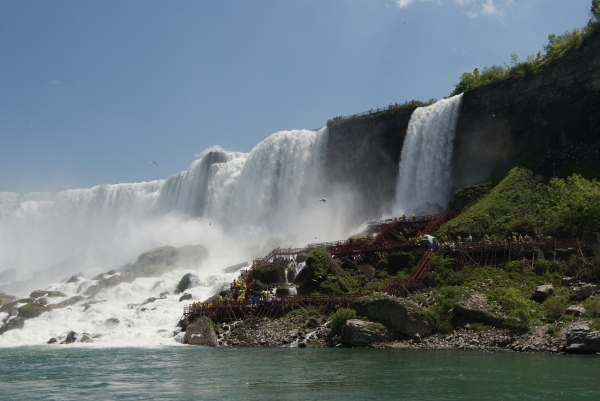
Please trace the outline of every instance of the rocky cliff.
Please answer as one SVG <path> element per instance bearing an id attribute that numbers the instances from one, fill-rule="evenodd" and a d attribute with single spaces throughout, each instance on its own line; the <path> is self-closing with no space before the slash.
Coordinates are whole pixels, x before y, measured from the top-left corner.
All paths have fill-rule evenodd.
<path id="1" fill-rule="evenodd" d="M 482 183 L 529 157 L 551 149 L 559 150 L 573 145 L 598 143 L 600 138 L 600 32 L 597 31 L 585 40 L 579 48 L 570 49 L 564 56 L 549 63 L 544 70 L 534 75 L 510 79 L 465 92 L 460 116 L 457 127 L 453 159 L 453 172 L 454 192 L 472 184 Z M 353 200 L 356 208 L 367 215 L 377 217 L 389 208 L 394 199 L 400 154 L 413 109 L 409 108 L 398 112 L 353 119 L 336 124 L 329 129 L 327 175 L 337 191 L 352 187 L 360 189 L 361 197 Z"/>

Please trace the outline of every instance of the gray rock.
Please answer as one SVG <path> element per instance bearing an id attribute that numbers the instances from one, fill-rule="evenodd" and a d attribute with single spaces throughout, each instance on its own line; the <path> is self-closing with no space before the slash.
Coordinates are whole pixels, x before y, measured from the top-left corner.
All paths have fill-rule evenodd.
<path id="1" fill-rule="evenodd" d="M 234 273 L 245 267 L 246 267 L 250 266 L 248 262 L 244 262 L 242 263 L 241 263 L 234 265 L 228 267 L 223 270 L 224 273 Z"/>
<path id="2" fill-rule="evenodd" d="M 371 345 L 372 343 L 385 341 L 386 337 L 386 327 L 379 323 L 369 322 L 357 319 L 349 319 L 342 328 L 341 335 L 341 342 L 348 347 L 358 347 Z"/>
<path id="3" fill-rule="evenodd" d="M 31 298 L 38 298 L 46 296 L 48 293 L 48 291 L 38 290 L 34 290 L 30 295 Z"/>
<path id="4" fill-rule="evenodd" d="M 412 306 L 409 307 L 401 302 L 399 298 L 383 295 L 368 297 L 363 297 L 353 303 L 352 307 L 355 309 L 358 315 L 363 316 L 371 320 L 382 322 L 388 327 L 399 333 L 413 338 L 418 332 L 421 336 L 427 336 L 432 333 L 433 327 L 428 321 L 417 318 L 414 313 L 419 308 Z"/>
<path id="5" fill-rule="evenodd" d="M 46 342 L 48 343 L 46 344 L 52 344 L 57 343 L 57 339 L 53 337 L 54 338 L 52 338 Z"/>
<path id="6" fill-rule="evenodd" d="M 47 297 L 53 298 L 56 297 L 66 297 L 67 295 L 59 291 L 48 291 Z"/>
<path id="7" fill-rule="evenodd" d="M 120 323 L 119 319 L 115 318 L 108 318 L 104 323 L 105 326 L 110 326 L 108 327 L 115 326 L 116 326 L 120 324 Z"/>
<path id="8" fill-rule="evenodd" d="M 156 300 L 159 298 L 153 297 L 151 297 L 147 299 L 141 304 L 144 305 L 157 301 Z"/>
<path id="9" fill-rule="evenodd" d="M 66 283 L 75 283 L 79 281 L 79 277 L 75 276 L 72 276 L 72 277 L 68 279 Z"/>
<path id="10" fill-rule="evenodd" d="M 572 305 L 566 309 L 565 313 L 568 314 L 576 316 L 580 316 L 585 314 L 586 313 L 586 309 L 583 306 L 579 305 Z"/>
<path id="11" fill-rule="evenodd" d="M 93 341 L 91 337 L 87 333 L 83 333 L 82 337 L 81 338 L 80 342 L 85 343 L 92 343 Z"/>
<path id="12" fill-rule="evenodd" d="M 181 302 L 185 300 L 191 300 L 193 298 L 192 295 L 193 294 L 186 293 L 184 294 L 179 298 L 179 302 Z"/>
<path id="13" fill-rule="evenodd" d="M 532 295 L 532 299 L 537 302 L 541 303 L 542 302 L 550 295 L 554 293 L 554 290 L 552 284 L 547 284 L 545 285 L 541 285 L 537 287 L 537 288 Z"/>
<path id="14" fill-rule="evenodd" d="M 579 300 L 583 300 L 586 299 L 598 291 L 598 286 L 594 284 L 580 283 L 579 284 L 575 286 L 572 288 L 576 295 Z"/>
<path id="15" fill-rule="evenodd" d="M 117 272 L 113 269 L 109 271 L 105 274 L 110 275 L 115 275 L 116 273 Z"/>
<path id="16" fill-rule="evenodd" d="M 8 319 L 10 320 L 5 320 L 5 322 L 0 328 L 0 335 L 1 335 L 10 330 L 23 328 L 25 320 L 21 317 L 15 317 Z"/>
<path id="17" fill-rule="evenodd" d="M 83 294 L 84 295 L 92 298 L 99 294 L 105 288 L 101 285 L 93 285 L 89 287 L 88 287 Z"/>
<path id="18" fill-rule="evenodd" d="M 565 353 L 584 354 L 595 353 L 600 352 L 600 332 L 591 330 L 587 325 L 576 325 L 567 331 L 566 338 Z"/>
<path id="19" fill-rule="evenodd" d="M 561 284 L 564 286 L 568 286 L 575 282 L 575 278 L 569 277 L 563 277 Z"/>
<path id="20" fill-rule="evenodd" d="M 176 294 L 179 293 L 183 292 L 192 286 L 192 280 L 197 277 L 197 276 L 190 273 L 186 273 L 182 278 L 178 284 L 175 291 Z"/>
<path id="21" fill-rule="evenodd" d="M 185 333 L 185 337 L 188 344 L 210 346 L 214 347 L 218 345 L 217 335 L 216 335 L 212 321 L 207 317 L 203 316 L 187 326 Z"/>
<path id="22" fill-rule="evenodd" d="M 159 298 L 164 299 L 162 298 L 166 298 L 169 294 L 169 293 L 167 290 L 166 292 L 162 292 L 159 294 Z"/>
<path id="23" fill-rule="evenodd" d="M 100 274 L 99 274 L 93 278 L 91 279 L 94 280 L 101 280 L 106 276 L 104 275 L 106 274 L 102 273 Z"/>
<path id="24" fill-rule="evenodd" d="M 70 331 L 65 340 L 60 343 L 61 344 L 70 344 L 76 341 L 77 339 L 76 334 L 74 331 Z"/>
<path id="25" fill-rule="evenodd" d="M 53 305 L 53 308 L 62 308 L 66 307 L 71 306 L 85 299 L 85 297 L 81 296 L 75 296 L 68 299 L 57 304 Z"/>

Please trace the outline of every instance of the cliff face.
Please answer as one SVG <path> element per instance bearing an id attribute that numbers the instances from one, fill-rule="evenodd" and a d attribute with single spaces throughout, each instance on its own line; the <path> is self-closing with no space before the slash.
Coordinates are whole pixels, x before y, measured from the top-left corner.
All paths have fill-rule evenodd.
<path id="1" fill-rule="evenodd" d="M 344 201 L 351 203 L 353 208 L 358 215 L 375 218 L 379 217 L 390 208 L 395 198 L 396 183 L 398 175 L 398 165 L 406 131 L 414 108 L 410 108 L 391 114 L 378 115 L 339 123 L 329 129 L 326 163 L 327 181 L 332 184 L 328 190 L 338 194 L 353 193 L 357 192 L 361 195 Z"/>
<path id="2" fill-rule="evenodd" d="M 485 182 L 494 175 L 506 169 L 523 157 L 531 156 L 548 148 L 560 149 L 573 144 L 587 144 L 597 142 L 600 138 L 600 30 L 584 42 L 580 48 L 570 50 L 562 57 L 553 61 L 543 72 L 521 79 L 512 79 L 478 88 L 464 93 L 461 114 L 458 122 L 453 161 L 454 191 L 459 190 L 469 185 Z"/>
<path id="3" fill-rule="evenodd" d="M 457 128 L 453 158 L 453 193 L 467 186 L 485 182 L 522 160 L 550 148 L 559 149 L 575 144 L 598 143 L 600 138 L 600 31 L 585 40 L 579 48 L 570 50 L 562 57 L 552 62 L 541 72 L 521 79 L 511 79 L 465 92 Z M 389 209 L 394 200 L 400 154 L 413 109 L 409 109 L 391 116 L 361 118 L 336 124 L 330 129 L 326 164 L 328 178 L 333 190 L 356 187 L 361 196 L 353 200 L 356 210 L 366 216 L 377 217 Z"/>

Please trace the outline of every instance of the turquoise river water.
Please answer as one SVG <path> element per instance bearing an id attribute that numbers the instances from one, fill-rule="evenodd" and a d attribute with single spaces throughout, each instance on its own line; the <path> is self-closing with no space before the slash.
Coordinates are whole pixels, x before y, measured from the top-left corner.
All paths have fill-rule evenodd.
<path id="1" fill-rule="evenodd" d="M 187 346 L 156 348 L 75 348 L 59 345 L 46 347 L 24 347 L 0 349 L 0 400 L 234 400 L 530 400 L 600 400 L 600 358 L 596 356 L 572 356 L 537 354 L 359 349 L 304 349 L 292 348 L 258 349 L 204 348 Z"/>

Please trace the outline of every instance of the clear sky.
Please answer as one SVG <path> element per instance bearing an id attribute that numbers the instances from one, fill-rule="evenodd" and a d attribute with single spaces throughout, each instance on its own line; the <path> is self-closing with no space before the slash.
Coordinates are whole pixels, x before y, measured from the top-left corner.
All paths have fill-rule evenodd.
<path id="1" fill-rule="evenodd" d="M 590 0 L 288 0 L 108 1 L 0 1 L 0 191 L 39 191 L 89 187 L 101 183 L 134 182 L 163 178 L 187 168 L 202 150 L 217 144 L 228 150 L 249 151 L 272 132 L 301 128 L 314 129 L 325 125 L 328 118 L 413 99 L 441 98 L 450 93 L 463 72 L 509 61 L 513 51 L 522 58 L 540 51 L 550 33 L 560 33 L 587 24 Z"/>

